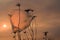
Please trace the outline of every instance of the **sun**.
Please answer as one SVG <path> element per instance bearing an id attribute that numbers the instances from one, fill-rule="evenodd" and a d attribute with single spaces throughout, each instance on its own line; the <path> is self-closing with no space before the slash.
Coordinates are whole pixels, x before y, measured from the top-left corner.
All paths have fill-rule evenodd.
<path id="1" fill-rule="evenodd" d="M 8 25 L 4 24 L 3 27 L 6 28 L 7 26 Z"/>

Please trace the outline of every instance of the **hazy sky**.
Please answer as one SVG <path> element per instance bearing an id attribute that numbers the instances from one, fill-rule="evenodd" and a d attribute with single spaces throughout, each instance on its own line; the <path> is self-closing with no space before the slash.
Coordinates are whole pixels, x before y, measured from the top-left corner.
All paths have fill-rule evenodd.
<path id="1" fill-rule="evenodd" d="M 34 10 L 33 14 L 37 16 L 36 20 L 33 21 L 33 22 L 36 21 L 36 26 L 38 30 L 38 33 L 40 36 L 37 37 L 42 38 L 43 32 L 48 31 L 50 33 L 48 34 L 49 38 L 51 38 L 52 40 L 60 40 L 60 0 L 21 0 L 20 4 L 21 3 L 21 10 L 24 11 L 25 9 L 30 8 Z M 17 4 L 18 0 L 0 0 L 0 40 L 12 40 L 13 38 L 12 38 L 12 34 L 11 34 L 12 31 L 11 31 L 11 25 L 10 25 L 10 21 L 9 21 L 8 13 L 14 13 L 17 10 L 16 4 Z M 8 26 L 7 28 L 3 28 L 3 24 L 5 24 Z M 23 34 L 23 33 L 22 33 Z M 23 35 L 22 36 L 23 36 Z M 8 38 L 7 38 L 8 37 Z"/>

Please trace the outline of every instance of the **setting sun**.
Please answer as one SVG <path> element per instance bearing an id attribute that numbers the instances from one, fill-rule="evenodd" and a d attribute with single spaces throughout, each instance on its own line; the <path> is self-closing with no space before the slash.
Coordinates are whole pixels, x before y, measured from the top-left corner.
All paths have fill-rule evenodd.
<path id="1" fill-rule="evenodd" d="M 4 23 L 3 27 L 7 27 L 6 23 L 5 25 Z"/>

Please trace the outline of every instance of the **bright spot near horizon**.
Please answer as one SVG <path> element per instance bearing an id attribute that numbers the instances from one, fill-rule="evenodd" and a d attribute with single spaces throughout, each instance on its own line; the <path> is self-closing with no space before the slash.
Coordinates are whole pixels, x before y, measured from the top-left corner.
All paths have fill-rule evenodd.
<path id="1" fill-rule="evenodd" d="M 8 25 L 4 24 L 3 27 L 6 28 L 7 26 Z"/>

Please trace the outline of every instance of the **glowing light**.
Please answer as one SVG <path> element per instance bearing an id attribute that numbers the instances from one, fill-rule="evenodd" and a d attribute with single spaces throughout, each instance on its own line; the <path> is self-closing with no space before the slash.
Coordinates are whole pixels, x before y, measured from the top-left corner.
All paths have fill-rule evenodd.
<path id="1" fill-rule="evenodd" d="M 3 26 L 4 28 L 8 26 L 6 25 L 5 23 Z"/>

